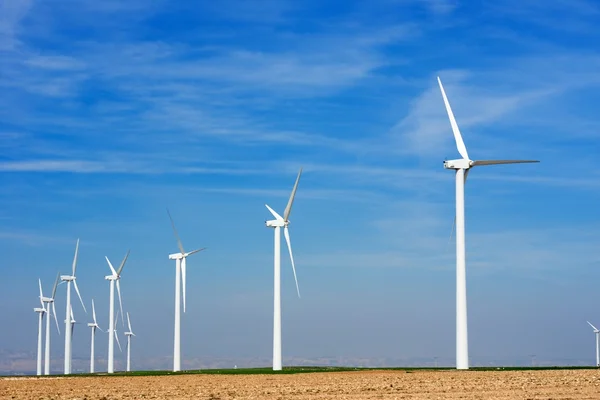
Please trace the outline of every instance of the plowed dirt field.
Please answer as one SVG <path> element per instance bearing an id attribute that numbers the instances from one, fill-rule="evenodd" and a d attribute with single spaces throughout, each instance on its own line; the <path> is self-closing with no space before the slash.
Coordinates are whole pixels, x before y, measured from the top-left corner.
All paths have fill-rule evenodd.
<path id="1" fill-rule="evenodd" d="M 375 371 L 308 373 L 285 375 L 195 375 L 114 377 L 0 378 L 0 399 L 36 400 L 41 399 L 78 399 L 101 400 L 126 399 L 283 399 L 499 399 L 600 399 L 600 370 L 496 371 L 450 371 Z"/>

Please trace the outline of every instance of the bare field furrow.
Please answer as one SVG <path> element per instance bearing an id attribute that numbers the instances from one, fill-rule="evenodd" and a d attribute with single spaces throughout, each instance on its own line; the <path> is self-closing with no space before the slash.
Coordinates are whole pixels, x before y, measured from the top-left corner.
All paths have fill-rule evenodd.
<path id="1" fill-rule="evenodd" d="M 175 400 L 192 399 L 216 400 L 243 399 L 313 400 L 320 399 L 406 399 L 410 400 L 425 399 L 529 399 L 533 400 L 564 399 L 600 399 L 600 370 L 507 371 L 371 371 L 297 374 L 289 375 L 184 375 L 171 376 L 32 378 L 0 378 L 0 399 L 37 400 L 106 400 L 171 399 Z"/>

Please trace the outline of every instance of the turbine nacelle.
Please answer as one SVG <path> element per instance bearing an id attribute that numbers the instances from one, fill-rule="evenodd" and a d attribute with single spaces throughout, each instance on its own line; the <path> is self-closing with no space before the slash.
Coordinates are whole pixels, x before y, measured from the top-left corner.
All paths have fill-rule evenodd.
<path id="1" fill-rule="evenodd" d="M 73 281 L 77 278 L 75 276 L 61 275 L 60 277 L 61 281 L 66 281 L 64 282 Z"/>
<path id="2" fill-rule="evenodd" d="M 187 256 L 181 253 L 173 253 L 175 254 L 171 254 L 167 257 L 172 260 L 180 260 L 186 257 Z"/>
<path id="3" fill-rule="evenodd" d="M 468 169 L 472 167 L 474 162 L 472 160 L 464 159 L 458 159 L 454 160 L 448 160 L 444 161 L 444 168 L 447 169 Z"/>
<path id="4" fill-rule="evenodd" d="M 47 311 L 43 308 L 34 308 L 34 312 L 43 313 L 44 313 Z"/>
<path id="5" fill-rule="evenodd" d="M 277 219 L 273 220 L 271 220 L 265 221 L 266 226 L 275 228 L 276 227 L 284 227 L 288 225 L 289 223 L 289 221 L 285 221 Z"/>

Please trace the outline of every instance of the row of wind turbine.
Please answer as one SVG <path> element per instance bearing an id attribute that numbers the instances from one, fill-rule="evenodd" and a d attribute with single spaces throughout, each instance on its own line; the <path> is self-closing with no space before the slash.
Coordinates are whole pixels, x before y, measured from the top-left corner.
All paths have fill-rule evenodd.
<path id="1" fill-rule="evenodd" d="M 471 160 L 440 78 L 438 76 L 438 82 L 458 151 L 462 158 L 444 161 L 444 168 L 455 170 L 456 206 L 455 226 L 456 232 L 456 369 L 469 369 L 467 315 L 466 271 L 465 208 L 464 189 L 470 169 L 477 166 L 530 163 L 537 163 L 537 160 Z M 298 297 L 300 297 L 299 289 L 288 226 L 290 222 L 289 218 L 302 172 L 300 168 L 286 207 L 282 217 L 267 204 L 266 207 L 275 219 L 266 221 L 266 226 L 274 229 L 274 277 L 273 342 L 273 370 L 282 370 L 281 321 L 281 229 L 282 227 L 288 249 Z M 181 302 L 183 302 L 183 313 L 186 308 L 186 257 L 205 249 L 201 248 L 189 252 L 185 251 L 169 210 L 167 211 L 180 252 L 169 254 L 169 259 L 176 261 L 175 290 L 175 305 L 173 371 L 181 371 Z M 109 373 L 114 371 L 113 355 L 114 351 L 113 339 L 115 322 L 114 317 L 114 286 L 116 281 L 122 320 L 123 316 L 119 281 L 122 270 L 128 256 L 128 252 L 117 271 L 106 257 L 112 274 L 105 277 L 110 283 L 109 367 Z M 71 356 L 70 351 L 71 333 L 69 328 L 71 311 L 70 286 L 72 281 L 83 306 L 76 282 L 75 273 L 77 261 L 78 241 L 71 275 L 59 277 L 67 283 L 67 312 L 65 342 L 65 373 L 70 373 Z M 126 334 L 129 340 L 133 335 L 128 317 L 129 330 Z M 43 308 L 35 311 L 40 313 L 40 322 L 45 312 Z M 94 325 L 92 335 L 97 324 L 94 317 Z"/>

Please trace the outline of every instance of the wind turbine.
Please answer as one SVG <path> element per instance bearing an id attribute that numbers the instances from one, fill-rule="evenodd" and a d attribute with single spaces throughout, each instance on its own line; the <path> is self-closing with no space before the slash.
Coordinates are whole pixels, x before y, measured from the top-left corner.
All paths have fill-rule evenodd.
<path id="1" fill-rule="evenodd" d="M 71 306 L 71 282 L 73 284 L 84 310 L 87 314 L 87 311 L 81 297 L 76 281 L 75 272 L 76 272 L 78 252 L 79 242 L 79 238 L 77 241 L 72 267 L 72 275 L 60 275 L 60 280 L 67 282 L 66 318 L 65 321 L 65 347 L 64 370 L 64 374 L 71 374 L 71 363 L 72 359 L 71 348 L 72 335 L 71 316 L 72 309 Z"/>
<path id="2" fill-rule="evenodd" d="M 600 368 L 600 330 L 599 330 L 593 325 L 588 321 L 586 321 L 593 329 L 594 332 L 596 337 L 596 366 Z"/>
<path id="3" fill-rule="evenodd" d="M 477 166 L 504 164 L 533 163 L 540 162 L 535 160 L 487 160 L 473 161 L 469 157 L 459 129 L 448 100 L 441 81 L 438 76 L 438 82 L 449 118 L 457 147 L 462 159 L 444 161 L 444 169 L 455 169 L 456 175 L 456 291 L 456 369 L 469 369 L 467 320 L 466 275 L 465 228 L 464 201 L 464 187 L 470 168 Z"/>
<path id="4" fill-rule="evenodd" d="M 42 308 L 38 307 L 34 308 L 34 312 L 38 313 L 38 330 L 37 353 L 37 362 L 36 375 L 42 375 L 42 342 L 43 320 L 44 314 L 46 313 L 46 309 L 44 308 L 44 304 L 40 295 L 40 301 Z M 41 279 L 40 282 L 40 289 L 41 287 Z"/>
<path id="5" fill-rule="evenodd" d="M 57 287 L 59 283 L 60 277 L 58 273 L 52 291 L 52 297 L 47 297 L 43 296 L 42 288 L 41 284 L 41 280 L 39 280 L 40 294 L 40 298 L 43 303 L 47 303 L 47 312 L 50 313 L 50 304 L 52 304 L 52 313 L 55 320 L 58 333 L 60 334 L 60 332 L 54 300 L 56 293 Z M 50 319 L 48 314 L 46 321 L 45 344 L 45 356 L 44 375 L 50 375 Z"/>
<path id="6" fill-rule="evenodd" d="M 126 370 L 128 373 L 131 369 L 130 368 L 131 342 L 131 336 L 136 336 L 133 332 L 131 326 L 129 315 L 128 311 L 127 314 L 127 318 L 129 331 L 124 333 L 127 337 L 127 365 Z"/>
<path id="7" fill-rule="evenodd" d="M 121 317 L 123 315 L 121 294 L 120 287 L 120 276 L 129 254 L 129 249 L 116 272 L 109 259 L 105 256 L 109 267 L 111 271 L 111 275 L 105 276 L 105 279 L 110 281 L 109 315 L 109 325 L 108 362 L 107 373 L 114 373 L 114 335 L 112 333 L 115 330 L 116 318 L 114 320 L 114 293 L 115 281 L 118 294 L 121 313 Z M 123 318 L 122 321 L 124 324 Z"/>
<path id="8" fill-rule="evenodd" d="M 94 373 L 95 371 L 94 365 L 95 351 L 95 333 L 96 329 L 100 329 L 101 332 L 102 330 L 97 323 L 94 302 L 93 298 L 92 300 L 92 307 L 93 319 L 93 323 L 88 323 L 87 326 L 91 328 L 91 341 L 90 364 L 90 373 Z"/>
<path id="9" fill-rule="evenodd" d="M 273 370 L 276 371 L 282 370 L 281 322 L 281 302 L 280 255 L 280 231 L 282 226 L 284 229 L 284 234 L 289 252 L 292 267 L 298 295 L 300 297 L 299 289 L 288 229 L 289 217 L 302 171 L 301 167 L 293 188 L 287 205 L 284 212 L 284 216 L 282 217 L 266 204 L 265 205 L 270 212 L 276 219 L 267 221 L 265 226 L 274 228 L 274 312 L 273 335 Z"/>
<path id="10" fill-rule="evenodd" d="M 184 250 L 183 246 L 176 229 L 174 222 L 168 209 L 167 210 L 178 245 L 180 252 L 169 255 L 169 259 L 173 259 L 176 260 L 176 271 L 175 294 L 175 312 L 174 335 L 174 340 L 173 371 L 175 372 L 181 370 L 181 344 L 180 339 L 181 317 L 180 307 L 181 297 L 183 298 L 183 310 L 185 314 L 186 302 L 186 258 L 195 253 L 204 250 L 205 248 L 197 249 L 187 253 Z M 183 297 L 181 295 L 180 290 L 183 289 Z"/>

